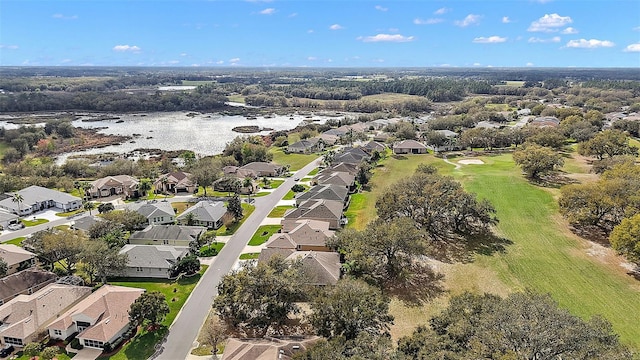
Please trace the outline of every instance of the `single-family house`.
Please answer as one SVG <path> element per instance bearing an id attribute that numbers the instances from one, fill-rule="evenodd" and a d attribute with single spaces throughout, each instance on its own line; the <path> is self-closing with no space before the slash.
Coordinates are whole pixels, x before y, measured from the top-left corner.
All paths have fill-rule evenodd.
<path id="1" fill-rule="evenodd" d="M 340 254 L 336 252 L 299 251 L 296 251 L 288 256 L 284 261 L 300 262 L 300 269 L 302 273 L 302 280 L 305 284 L 323 286 L 336 284 L 340 278 L 341 272 Z"/>
<path id="2" fill-rule="evenodd" d="M 560 123 L 559 119 L 553 116 L 543 116 L 541 117 L 537 117 L 530 121 L 529 125 L 538 127 L 542 128 L 547 127 L 554 127 L 552 128 L 558 127 Z"/>
<path id="3" fill-rule="evenodd" d="M 332 165 L 322 170 L 324 172 L 345 172 L 354 175 L 358 173 L 360 164 L 348 163 L 344 163 L 334 162 Z"/>
<path id="4" fill-rule="evenodd" d="M 244 339 L 230 338 L 225 345 L 225 350 L 222 356 L 222 360 L 291 360 L 295 354 L 303 352 L 309 347 L 322 338 L 316 336 L 310 337 L 297 336 L 295 337 L 281 337 L 277 338 L 267 337 L 251 339 Z"/>
<path id="5" fill-rule="evenodd" d="M 387 141 L 388 141 L 391 136 L 388 133 L 381 131 L 374 134 L 373 139 L 373 141 L 381 142 L 383 143 Z"/>
<path id="6" fill-rule="evenodd" d="M 334 155 L 334 163 L 339 163 L 341 162 L 353 164 L 360 164 L 365 161 L 369 161 L 371 158 L 370 154 L 358 146 L 357 148 L 347 148 L 338 153 Z"/>
<path id="7" fill-rule="evenodd" d="M 28 343 L 41 340 L 39 336 L 51 322 L 55 320 L 70 307 L 92 292 L 90 287 L 58 284 L 51 284 L 29 295 L 20 295 L 10 300 L 0 307 L 0 339 L 3 345 L 10 344 L 21 348 Z"/>
<path id="8" fill-rule="evenodd" d="M 459 134 L 453 131 L 449 130 L 435 130 L 434 132 L 442 136 L 445 140 L 443 144 L 438 146 L 434 145 L 429 145 L 428 148 L 432 150 L 437 152 L 444 151 L 451 151 L 460 150 L 460 148 L 457 144 L 457 139 Z"/>
<path id="9" fill-rule="evenodd" d="M 265 248 L 287 248 L 299 251 L 332 251 L 326 244 L 336 233 L 329 229 L 329 223 L 323 221 L 311 220 L 306 220 L 298 220 L 286 222 L 286 226 L 282 225 L 284 230 L 285 226 L 288 230 L 273 234 L 265 244 Z"/>
<path id="10" fill-rule="evenodd" d="M 335 145 L 338 141 L 339 140 L 339 136 L 324 133 L 317 135 L 317 138 L 321 139 L 324 144 L 327 145 L 331 146 Z"/>
<path id="11" fill-rule="evenodd" d="M 368 131 L 369 129 L 369 125 L 365 123 L 361 122 L 358 122 L 347 126 L 349 130 L 353 131 L 354 132 L 363 133 Z"/>
<path id="12" fill-rule="evenodd" d="M 427 154 L 427 147 L 423 144 L 417 141 L 413 140 L 404 140 L 400 142 L 393 145 L 393 150 L 394 154 Z"/>
<path id="13" fill-rule="evenodd" d="M 349 191 L 347 187 L 341 185 L 331 184 L 323 184 L 321 185 L 316 185 L 312 187 L 307 191 L 299 194 L 295 197 L 295 201 L 297 206 L 303 202 L 310 199 L 322 199 L 339 201 L 343 202 L 345 209 L 349 203 Z"/>
<path id="14" fill-rule="evenodd" d="M 122 339 L 122 335 L 128 330 L 130 325 L 128 312 L 132 304 L 144 293 L 144 289 L 110 285 L 104 285 L 59 316 L 57 320 L 46 326 L 50 338 L 63 340 L 78 332 L 77 338 L 84 347 L 103 349 L 106 343 L 116 344 Z"/>
<path id="15" fill-rule="evenodd" d="M 137 245 L 127 244 L 120 250 L 120 254 L 127 254 L 128 260 L 123 276 L 128 277 L 159 278 L 170 278 L 174 266 L 185 256 L 189 254 L 189 247 L 177 247 L 165 245 Z"/>
<path id="16" fill-rule="evenodd" d="M 245 165 L 240 168 L 254 171 L 258 177 L 275 177 L 281 175 L 285 172 L 285 168 L 282 166 L 277 164 L 264 162 L 253 162 Z"/>
<path id="17" fill-rule="evenodd" d="M 312 179 L 311 183 L 314 185 L 336 185 L 345 187 L 351 193 L 357 189 L 355 181 L 355 176 L 349 173 L 336 171 L 331 171 L 331 172 L 324 170 L 319 173 Z"/>
<path id="18" fill-rule="evenodd" d="M 109 176 L 95 180 L 96 181 L 91 182 L 91 187 L 88 191 L 89 195 L 94 198 L 107 197 L 118 195 L 128 197 L 138 197 L 138 187 L 139 183 L 138 179 L 128 175 L 118 175 L 116 176 Z"/>
<path id="19" fill-rule="evenodd" d="M 477 128 L 494 129 L 499 129 L 505 126 L 503 125 L 492 122 L 486 121 L 481 121 L 477 123 L 475 127 Z"/>
<path id="20" fill-rule="evenodd" d="M 334 230 L 339 229 L 343 222 L 343 202 L 337 201 L 318 199 L 320 200 L 308 200 L 302 203 L 296 208 L 288 210 L 284 216 L 284 220 L 314 220 L 325 221 L 329 223 L 329 229 Z"/>
<path id="21" fill-rule="evenodd" d="M 161 245 L 184 246 L 189 246 L 190 242 L 198 240 L 202 233 L 208 230 L 204 227 L 198 226 L 164 225 L 150 225 L 143 230 L 131 234 L 128 241 L 130 244 L 145 245 Z"/>
<path id="22" fill-rule="evenodd" d="M 5 193 L 4 199 L 0 200 L 0 208 L 21 216 L 30 214 L 39 211 L 51 208 L 56 208 L 66 212 L 76 210 L 82 208 L 82 199 L 63 192 L 34 185 L 23 189 L 15 193 Z"/>
<path id="23" fill-rule="evenodd" d="M 75 221 L 70 225 L 70 229 L 71 228 L 75 230 L 80 230 L 85 232 L 89 232 L 89 231 L 95 224 L 100 222 L 104 220 L 103 219 L 97 216 L 84 216 L 73 220 Z"/>
<path id="24" fill-rule="evenodd" d="M 11 224 L 16 224 L 20 222 L 19 217 L 19 216 L 13 213 L 3 210 L 0 209 L 0 230 L 8 229 L 6 228 Z"/>
<path id="25" fill-rule="evenodd" d="M 127 208 L 144 216 L 147 220 L 148 225 L 173 224 L 175 221 L 175 212 L 170 202 L 162 201 L 153 201 L 155 202 L 139 203 L 130 203 Z"/>
<path id="26" fill-rule="evenodd" d="M 527 108 L 525 108 L 517 111 L 517 115 L 520 116 L 526 116 L 531 115 L 531 109 Z"/>
<path id="27" fill-rule="evenodd" d="M 191 174 L 186 172 L 179 171 L 177 172 L 173 172 L 161 175 L 153 184 L 157 192 L 168 192 L 173 193 L 184 192 L 193 193 L 197 191 L 198 187 L 195 181 L 191 180 Z"/>
<path id="28" fill-rule="evenodd" d="M 243 169 L 239 167 L 230 165 L 228 166 L 223 167 L 223 174 L 226 176 L 233 177 L 241 179 L 249 178 L 256 179 L 258 176 L 256 172 L 252 170 L 248 169 Z"/>
<path id="29" fill-rule="evenodd" d="M 387 147 L 384 143 L 373 140 L 371 140 L 361 148 L 370 155 L 374 153 L 372 152 L 384 153 L 387 148 Z"/>
<path id="30" fill-rule="evenodd" d="M 292 144 L 288 145 L 286 149 L 288 153 L 300 153 L 307 154 L 316 152 L 324 150 L 324 143 L 319 137 L 310 138 L 301 140 Z"/>
<path id="31" fill-rule="evenodd" d="M 0 257 L 8 266 L 6 275 L 10 275 L 23 270 L 31 267 L 36 264 L 36 254 L 35 254 L 20 247 L 12 244 L 0 244 Z"/>
<path id="32" fill-rule="evenodd" d="M 339 138 L 345 135 L 349 132 L 349 129 L 346 127 L 341 127 L 339 128 L 334 128 L 323 132 L 323 134 L 329 135 L 336 136 Z"/>
<path id="33" fill-rule="evenodd" d="M 176 218 L 178 224 L 183 225 L 188 225 L 203 226 L 209 229 L 219 229 L 222 225 L 222 219 L 228 210 L 223 202 L 219 201 L 212 202 L 206 201 L 201 201 L 188 208 Z"/>
<path id="34" fill-rule="evenodd" d="M 55 282 L 58 277 L 57 275 L 51 272 L 45 271 L 33 267 L 2 278 L 0 278 L 0 305 L 4 304 L 15 297 L 22 294 L 28 295 L 33 293 L 51 283 Z"/>

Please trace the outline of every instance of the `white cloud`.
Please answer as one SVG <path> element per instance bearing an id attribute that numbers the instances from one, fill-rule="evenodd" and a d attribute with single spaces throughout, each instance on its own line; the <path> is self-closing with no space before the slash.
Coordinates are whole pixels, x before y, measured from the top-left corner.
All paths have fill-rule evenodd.
<path id="1" fill-rule="evenodd" d="M 562 33 L 560 34 L 577 34 L 578 32 L 578 30 L 572 27 L 568 27 L 560 32 Z"/>
<path id="2" fill-rule="evenodd" d="M 502 19 L 502 23 L 511 23 L 512 21 L 508 16 L 504 16 Z"/>
<path id="3" fill-rule="evenodd" d="M 288 17 L 290 18 L 297 17 L 298 15 L 298 13 L 291 13 Z"/>
<path id="4" fill-rule="evenodd" d="M 385 60 L 383 59 L 379 58 L 377 59 L 373 59 L 372 62 L 380 63 L 384 63 Z"/>
<path id="5" fill-rule="evenodd" d="M 481 63 L 476 62 L 472 64 L 474 65 L 472 66 L 481 66 Z"/>
<path id="6" fill-rule="evenodd" d="M 64 59 L 60 61 L 62 62 L 60 63 L 66 63 L 64 64 L 68 63 L 71 63 L 72 61 L 72 59 Z"/>
<path id="7" fill-rule="evenodd" d="M 414 36 L 409 36 L 407 37 L 400 34 L 376 34 L 378 35 L 362 37 L 363 36 L 356 38 L 364 42 L 410 42 L 414 40 Z"/>
<path id="8" fill-rule="evenodd" d="M 531 67 L 535 65 L 531 62 L 527 62 L 525 65 L 528 67 Z"/>
<path id="9" fill-rule="evenodd" d="M 259 12 L 260 14 L 265 15 L 271 15 L 276 12 L 275 8 L 266 8 Z"/>
<path id="10" fill-rule="evenodd" d="M 574 21 L 568 16 L 561 16 L 556 13 L 551 14 L 546 14 L 542 17 L 532 23 L 528 29 L 528 31 L 533 32 L 554 32 L 559 30 L 557 29 L 572 23 Z"/>
<path id="11" fill-rule="evenodd" d="M 612 42 L 607 40 L 589 39 L 591 40 L 581 39 L 577 40 L 571 40 L 565 45 L 570 48 L 588 48 L 592 49 L 595 48 L 608 47 L 612 47 L 616 45 Z"/>
<path id="12" fill-rule="evenodd" d="M 15 45 L 8 45 L 0 44 L 0 49 L 2 49 L 15 50 L 19 48 L 19 46 Z"/>
<path id="13" fill-rule="evenodd" d="M 502 43 L 506 41 L 508 39 L 505 37 L 495 36 L 491 36 L 489 37 L 478 37 L 473 40 L 474 43 Z"/>
<path id="14" fill-rule="evenodd" d="M 438 15 L 442 15 L 450 11 L 451 9 L 444 7 L 442 8 L 441 8 L 435 11 L 434 14 Z"/>
<path id="15" fill-rule="evenodd" d="M 343 29 L 343 26 L 342 26 L 338 24 L 334 24 L 329 27 L 330 30 L 339 30 Z"/>
<path id="16" fill-rule="evenodd" d="M 634 31 L 640 31 L 640 26 L 638 26 L 631 29 Z"/>
<path id="17" fill-rule="evenodd" d="M 307 33 L 314 33 L 314 30 L 313 29 L 309 29 L 308 31 L 307 29 Z"/>
<path id="18" fill-rule="evenodd" d="M 136 53 L 141 51 L 141 48 L 137 46 L 123 45 L 115 45 L 112 50 L 118 52 L 132 52 Z"/>
<path id="19" fill-rule="evenodd" d="M 384 12 L 388 11 L 388 8 L 386 8 L 380 5 L 376 5 L 375 8 L 376 10 Z"/>
<path id="20" fill-rule="evenodd" d="M 233 58 L 228 61 L 233 64 L 235 63 L 238 63 L 240 60 L 240 58 Z"/>
<path id="21" fill-rule="evenodd" d="M 640 43 L 635 43 L 627 46 L 623 51 L 628 52 L 640 52 Z"/>
<path id="22" fill-rule="evenodd" d="M 437 18 L 423 19 L 417 18 L 413 20 L 413 23 L 417 25 L 429 25 L 436 24 L 444 22 L 444 19 Z"/>
<path id="23" fill-rule="evenodd" d="M 308 61 L 313 61 L 317 60 L 317 57 L 312 56 L 310 56 L 308 57 L 307 58 Z"/>
<path id="24" fill-rule="evenodd" d="M 454 24 L 461 27 L 466 27 L 470 25 L 478 24 L 482 16 L 474 14 L 469 14 L 462 20 L 455 21 Z"/>
<path id="25" fill-rule="evenodd" d="M 225 64 L 224 63 L 224 61 L 222 60 L 220 60 L 215 63 L 219 65 Z"/>
<path id="26" fill-rule="evenodd" d="M 170 60 L 172 61 L 168 61 L 168 64 L 174 65 L 180 63 L 180 61 L 178 60 Z"/>
<path id="27" fill-rule="evenodd" d="M 52 18 L 66 20 L 74 20 L 78 19 L 78 16 L 76 15 L 66 16 L 62 14 L 57 13 L 52 15 Z"/>
<path id="28" fill-rule="evenodd" d="M 561 41 L 561 38 L 558 36 L 554 36 L 556 37 L 548 38 L 541 38 L 533 37 L 529 38 L 528 42 L 531 43 L 557 43 Z"/>
<path id="29" fill-rule="evenodd" d="M 185 53 L 180 53 L 180 56 L 183 57 L 187 56 L 189 54 Z"/>

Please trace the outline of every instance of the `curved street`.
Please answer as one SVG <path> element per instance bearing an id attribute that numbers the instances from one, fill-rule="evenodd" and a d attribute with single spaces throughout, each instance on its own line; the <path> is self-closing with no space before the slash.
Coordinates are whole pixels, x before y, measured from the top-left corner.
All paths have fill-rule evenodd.
<path id="1" fill-rule="evenodd" d="M 186 359 L 210 310 L 213 299 L 217 294 L 217 287 L 223 276 L 231 270 L 245 247 L 262 222 L 282 198 L 296 182 L 293 178 L 302 178 L 318 166 L 319 159 L 316 159 L 298 171 L 267 196 L 255 198 L 255 210 L 244 223 L 229 240 L 206 271 L 186 302 L 170 328 L 168 337 L 162 345 L 161 353 L 155 358 L 164 360 Z"/>

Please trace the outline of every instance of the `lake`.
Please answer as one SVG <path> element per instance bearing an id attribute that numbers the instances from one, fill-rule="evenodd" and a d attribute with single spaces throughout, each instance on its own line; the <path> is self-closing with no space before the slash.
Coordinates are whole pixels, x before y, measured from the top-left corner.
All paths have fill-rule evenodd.
<path id="1" fill-rule="evenodd" d="M 222 152 L 226 144 L 237 136 L 250 134 L 242 134 L 232 131 L 233 127 L 254 125 L 263 128 L 267 127 L 276 130 L 290 130 L 304 122 L 305 117 L 301 115 L 274 116 L 269 118 L 258 116 L 254 121 L 241 116 L 228 116 L 217 114 L 198 114 L 194 116 L 187 116 L 188 112 L 169 112 L 171 113 L 115 114 L 119 119 L 86 122 L 81 119 L 73 121 L 73 126 L 85 128 L 103 128 L 98 133 L 107 134 L 133 136 L 133 134 L 141 134 L 130 142 L 82 151 L 63 154 L 57 157 L 56 163 L 61 164 L 71 155 L 111 153 L 125 153 L 142 148 L 153 148 L 165 150 L 191 150 L 200 155 L 214 155 Z M 322 123 L 330 117 L 317 115 L 312 118 Z M 271 131 L 265 131 L 254 134 L 265 135 Z"/>

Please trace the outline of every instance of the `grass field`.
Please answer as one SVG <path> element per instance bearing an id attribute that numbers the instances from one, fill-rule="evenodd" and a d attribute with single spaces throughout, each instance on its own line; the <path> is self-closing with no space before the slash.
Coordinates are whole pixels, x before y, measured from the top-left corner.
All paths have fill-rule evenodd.
<path id="1" fill-rule="evenodd" d="M 240 260 L 245 260 L 258 259 L 260 253 L 244 253 L 246 254 L 241 254 L 239 257 Z"/>
<path id="2" fill-rule="evenodd" d="M 132 359 L 148 359 L 154 352 L 154 346 L 166 333 L 168 328 L 175 318 L 190 294 L 206 270 L 207 266 L 203 265 L 198 275 L 187 278 L 183 278 L 175 282 L 170 280 L 156 279 L 146 279 L 118 281 L 109 282 L 113 285 L 142 288 L 148 292 L 153 291 L 158 291 L 164 294 L 169 305 L 170 312 L 163 321 L 161 328 L 153 332 L 147 332 L 144 330 L 123 347 L 118 353 L 103 359 L 119 360 Z"/>
<path id="3" fill-rule="evenodd" d="M 2 244 L 12 244 L 17 246 L 21 246 L 22 242 L 27 238 L 25 237 L 18 237 L 16 238 L 15 238 L 5 242 L 2 242 Z"/>
<path id="4" fill-rule="evenodd" d="M 367 95 L 362 97 L 361 100 L 376 101 L 387 103 L 393 103 L 401 101 L 409 100 L 414 99 L 423 99 L 425 98 L 417 95 L 400 94 L 394 93 L 382 93 L 384 94 Z"/>
<path id="5" fill-rule="evenodd" d="M 297 171 L 317 158 L 320 155 L 312 154 L 285 154 L 283 150 L 284 149 L 272 147 L 269 151 L 274 155 L 273 162 L 282 165 L 290 165 L 290 171 Z"/>
<path id="6" fill-rule="evenodd" d="M 640 283 L 625 274 L 625 270 L 619 266 L 620 259 L 607 249 L 594 250 L 593 244 L 576 236 L 570 232 L 567 224 L 559 214 L 556 199 L 558 189 L 540 188 L 529 183 L 522 177 L 520 169 L 514 165 L 510 154 L 480 157 L 486 165 L 467 165 L 458 170 L 433 156 L 417 156 L 398 161 L 387 160 L 382 167 L 377 169 L 372 179 L 372 189 L 364 199 L 354 198 L 347 215 L 356 218 L 349 226 L 362 229 L 375 215 L 375 199 L 383 188 L 412 172 L 420 162 L 429 162 L 439 167 L 442 173 L 454 176 L 469 190 L 491 201 L 496 208 L 500 222 L 496 229 L 497 234 L 513 242 L 507 246 L 505 252 L 492 255 L 477 255 L 473 263 L 437 264 L 436 269 L 445 274 L 444 286 L 448 291 L 448 295 L 441 297 L 422 307 L 407 307 L 395 299 L 390 309 L 396 318 L 392 331 L 394 337 L 409 334 L 416 325 L 427 323 L 430 316 L 446 306 L 447 296 L 465 291 L 497 293 L 501 295 L 529 288 L 539 292 L 548 293 L 563 307 L 584 318 L 600 314 L 610 321 L 623 342 L 640 350 L 640 329 L 637 325 L 637 317 L 628 314 L 640 314 Z M 585 170 L 577 163 L 572 163 L 573 167 Z"/>
<path id="7" fill-rule="evenodd" d="M 250 240 L 248 245 L 252 246 L 256 246 L 261 245 L 267 241 L 273 234 L 278 232 L 281 228 L 281 225 L 261 225 L 256 231 Z"/>
<path id="8" fill-rule="evenodd" d="M 226 97 L 228 98 L 230 102 L 245 103 L 245 97 L 241 95 L 233 95 Z"/>
<path id="9" fill-rule="evenodd" d="M 243 218 L 238 222 L 230 226 L 228 229 L 226 225 L 221 226 L 216 232 L 216 236 L 224 236 L 233 235 L 235 232 L 253 212 L 255 210 L 255 206 L 247 204 L 243 202 L 241 206 L 242 206 L 243 210 Z"/>
<path id="10" fill-rule="evenodd" d="M 49 222 L 49 220 L 36 218 L 37 219 L 31 220 L 22 219 L 21 221 L 26 227 L 30 227 L 42 224 Z"/>
<path id="11" fill-rule="evenodd" d="M 182 80 L 182 86 L 197 86 L 210 84 L 214 84 L 217 82 L 213 81 L 201 80 L 202 81 L 192 80 Z"/>
<path id="12" fill-rule="evenodd" d="M 283 217 L 287 210 L 292 209 L 295 207 L 293 206 L 284 205 L 280 206 L 276 206 L 268 215 L 269 218 L 278 218 Z"/>

